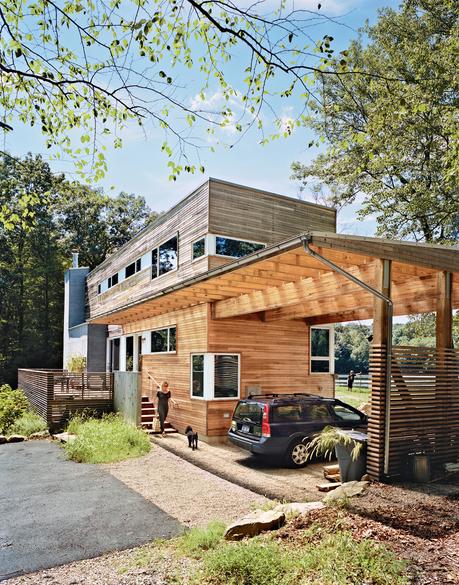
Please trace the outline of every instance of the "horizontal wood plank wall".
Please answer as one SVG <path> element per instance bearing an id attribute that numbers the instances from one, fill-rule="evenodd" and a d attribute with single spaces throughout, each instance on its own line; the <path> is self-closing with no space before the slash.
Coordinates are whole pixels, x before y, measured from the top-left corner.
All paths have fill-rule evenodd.
<path id="1" fill-rule="evenodd" d="M 204 401 L 190 398 L 190 381 L 191 353 L 207 352 L 207 321 L 208 309 L 206 304 L 193 307 L 124 325 L 124 333 L 128 334 L 171 325 L 177 325 L 177 352 L 173 354 L 143 354 L 142 359 L 142 394 L 155 398 L 157 391 L 154 382 L 149 378 L 149 373 L 159 381 L 168 380 L 173 398 L 177 402 L 177 406 L 170 405 L 168 420 L 182 433 L 189 424 L 201 435 L 206 435 L 206 405 Z M 149 337 L 143 345 L 150 343 Z"/>
<path id="2" fill-rule="evenodd" d="M 336 211 L 333 209 L 278 195 L 259 190 L 210 179 L 209 196 L 209 231 L 213 233 L 258 241 L 269 244 L 275 243 L 304 232 L 314 230 L 336 232 Z"/>
<path id="3" fill-rule="evenodd" d="M 200 261 L 192 262 L 191 242 L 208 231 L 208 183 L 206 183 L 139 235 L 133 239 L 105 262 L 89 274 L 87 279 L 89 314 L 91 318 L 97 315 L 151 295 L 162 289 L 175 284 L 191 276 L 207 271 L 208 267 L 207 257 Z M 179 245 L 178 270 L 163 275 L 155 279 L 151 280 L 151 267 L 146 268 L 98 296 L 97 291 L 98 284 L 168 239 L 174 236 L 179 231 Z"/>
<path id="4" fill-rule="evenodd" d="M 424 453 L 428 455 L 434 470 L 442 471 L 441 467 L 445 462 L 459 462 L 459 350 L 449 349 L 438 350 L 431 348 L 398 346 L 393 348 L 390 415 L 389 477 L 397 477 L 409 471 L 409 453 Z M 385 365 L 385 349 L 380 347 L 373 347 L 371 356 L 370 369 L 372 380 L 371 414 L 369 428 L 369 474 L 378 479 L 382 478 L 381 462 L 383 458 L 384 422 L 385 415 L 383 389 L 381 382 Z"/>
<path id="5" fill-rule="evenodd" d="M 259 389 L 262 393 L 275 392 L 305 392 L 332 397 L 334 393 L 334 383 L 333 376 L 329 374 L 309 374 L 309 327 L 302 321 L 279 321 L 267 323 L 256 319 L 232 319 L 230 320 L 209 320 L 209 351 L 217 353 L 239 353 L 241 357 L 241 395 L 246 398 L 248 391 Z M 225 415 L 234 408 L 236 401 L 216 401 L 208 404 L 208 432 L 209 436 L 225 434 L 230 422 Z"/>

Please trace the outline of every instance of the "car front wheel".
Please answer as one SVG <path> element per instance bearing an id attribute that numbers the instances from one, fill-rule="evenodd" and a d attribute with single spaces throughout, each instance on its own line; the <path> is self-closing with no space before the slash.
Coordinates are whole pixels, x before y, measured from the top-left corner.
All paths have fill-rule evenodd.
<path id="1" fill-rule="evenodd" d="M 306 442 L 299 441 L 292 444 L 289 449 L 287 455 L 287 462 L 290 467 L 294 468 L 298 468 L 302 467 L 306 465 L 308 461 L 308 455 L 309 455 Z"/>

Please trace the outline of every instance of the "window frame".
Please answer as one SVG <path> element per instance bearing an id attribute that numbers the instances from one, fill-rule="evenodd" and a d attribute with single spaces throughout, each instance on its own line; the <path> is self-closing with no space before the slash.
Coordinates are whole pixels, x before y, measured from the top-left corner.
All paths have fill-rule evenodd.
<path id="1" fill-rule="evenodd" d="M 208 234 L 203 234 L 203 235 L 191 241 L 191 262 L 193 263 L 198 261 L 201 260 L 209 255 L 208 252 Z M 204 239 L 204 254 L 196 258 L 193 258 L 194 248 L 194 244 L 200 241 Z"/>
<path id="2" fill-rule="evenodd" d="M 135 260 L 124 267 L 124 280 L 126 280 L 130 278 L 142 270 L 141 263 L 142 257 L 140 257 Z M 127 269 L 134 264 L 134 272 L 128 276 L 126 273 Z"/>
<path id="3" fill-rule="evenodd" d="M 244 239 L 232 236 L 225 235 L 221 234 L 211 234 L 213 239 L 212 246 L 213 255 L 223 258 L 238 260 L 260 251 L 268 246 L 266 243 L 249 239 Z M 244 256 L 231 256 L 217 253 L 217 238 L 223 238 L 239 242 L 251 244 L 257 244 L 263 246 L 260 249 Z"/>
<path id="4" fill-rule="evenodd" d="M 220 401 L 239 400 L 241 395 L 241 354 L 233 352 L 192 352 L 190 355 L 190 400 L 211 401 Z M 238 365 L 237 382 L 238 380 L 237 396 L 231 397 L 215 397 L 215 355 L 236 356 Z M 204 355 L 203 376 L 204 387 L 202 397 L 193 396 L 192 392 L 193 388 L 193 356 Z"/>
<path id="5" fill-rule="evenodd" d="M 147 355 L 145 354 L 154 355 L 169 355 L 177 353 L 177 324 L 172 324 L 166 326 L 155 328 L 151 330 L 147 331 L 147 334 L 150 338 L 150 352 L 145 352 L 141 355 Z M 162 331 L 167 329 L 167 351 L 155 351 L 157 352 L 152 351 L 152 334 L 158 331 Z M 175 350 L 170 351 L 170 329 L 172 329 L 175 328 Z"/>
<path id="6" fill-rule="evenodd" d="M 150 256 L 151 260 L 150 273 L 150 280 L 155 281 L 159 278 L 168 274 L 178 271 L 179 265 L 179 231 L 178 231 L 163 240 L 157 245 L 151 249 Z M 160 257 L 159 248 L 173 238 L 177 238 L 177 259 L 175 268 L 166 272 L 162 274 L 159 274 L 159 261 Z M 153 254 L 156 249 L 156 276 L 153 276 L 153 266 L 154 268 L 153 259 Z"/>
<path id="7" fill-rule="evenodd" d="M 335 370 L 335 361 L 334 356 L 335 352 L 334 325 L 315 325 L 309 327 L 309 375 L 333 375 Z M 328 356 L 312 356 L 312 330 L 329 330 L 329 352 Z M 328 371 L 321 372 L 313 371 L 312 368 L 312 361 L 321 361 L 329 363 Z"/>

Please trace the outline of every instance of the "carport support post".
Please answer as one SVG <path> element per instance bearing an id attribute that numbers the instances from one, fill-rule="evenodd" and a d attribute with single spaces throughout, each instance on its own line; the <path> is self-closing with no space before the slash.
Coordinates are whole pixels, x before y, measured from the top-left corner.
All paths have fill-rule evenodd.
<path id="1" fill-rule="evenodd" d="M 373 343 L 370 356 L 371 386 L 371 411 L 369 427 L 368 456 L 368 472 L 372 478 L 380 480 L 389 473 L 390 398 L 392 346 L 392 311 L 388 303 L 375 296 L 374 300 Z M 391 291 L 391 260 L 378 259 L 375 266 L 375 286 L 385 297 L 390 299 Z"/>
<path id="2" fill-rule="evenodd" d="M 436 346 L 437 350 L 449 349 L 453 347 L 452 330 L 452 275 L 448 272 L 439 272 L 437 276 L 437 291 L 436 314 Z"/>

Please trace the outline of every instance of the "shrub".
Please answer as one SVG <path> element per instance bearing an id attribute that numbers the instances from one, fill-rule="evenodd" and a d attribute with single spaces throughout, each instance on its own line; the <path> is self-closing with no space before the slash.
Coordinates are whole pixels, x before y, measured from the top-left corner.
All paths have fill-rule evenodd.
<path id="1" fill-rule="evenodd" d="M 180 539 L 179 548 L 186 554 L 193 557 L 198 558 L 202 555 L 202 552 L 213 549 L 221 543 L 225 528 L 225 523 L 218 521 L 213 521 L 208 524 L 206 528 L 194 528 L 184 534 Z"/>
<path id="2" fill-rule="evenodd" d="M 30 404 L 21 389 L 14 390 L 8 385 L 2 385 L 0 388 L 0 433 L 6 433 L 15 421 L 28 410 Z"/>
<path id="3" fill-rule="evenodd" d="M 100 419 L 76 417 L 69 423 L 68 430 L 77 435 L 75 440 L 65 445 L 68 458 L 78 462 L 91 463 L 110 463 L 144 455 L 150 451 L 151 445 L 148 435 L 143 431 L 124 422 L 119 415 L 109 414 Z"/>
<path id="4" fill-rule="evenodd" d="M 47 422 L 40 416 L 34 412 L 28 411 L 23 414 L 18 418 L 15 421 L 9 428 L 9 434 L 18 434 L 23 435 L 27 437 L 35 433 L 48 430 Z"/>
<path id="5" fill-rule="evenodd" d="M 206 578 L 205 582 L 210 584 L 241 585 L 266 585 L 295 583 L 297 575 L 292 557 L 275 543 L 256 540 L 228 544 L 227 542 L 204 556 L 204 571 Z"/>
<path id="6" fill-rule="evenodd" d="M 314 585 L 349 585 L 357 583 L 370 583 L 374 585 L 408 585 L 410 581 L 406 574 L 406 563 L 397 559 L 393 553 L 387 550 L 384 546 L 367 539 L 356 541 L 348 531 L 337 531 L 336 533 L 324 535 L 320 542 L 313 542 L 303 549 L 300 560 L 301 572 L 304 577 L 303 583 Z"/>
<path id="7" fill-rule="evenodd" d="M 85 370 L 87 362 L 86 357 L 77 355 L 70 357 L 67 363 L 67 368 L 69 372 L 74 373 L 83 373 Z"/>

